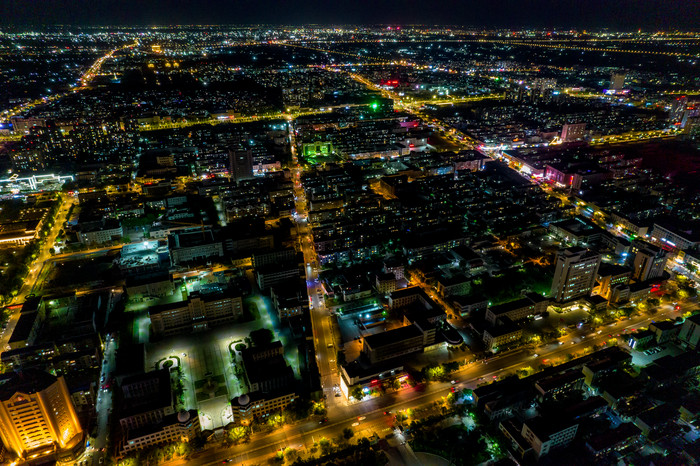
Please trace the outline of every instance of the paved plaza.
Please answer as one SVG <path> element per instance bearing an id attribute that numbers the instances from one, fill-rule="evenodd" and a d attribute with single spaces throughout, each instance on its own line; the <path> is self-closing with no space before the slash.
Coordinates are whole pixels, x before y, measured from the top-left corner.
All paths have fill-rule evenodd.
<path id="1" fill-rule="evenodd" d="M 265 298 L 259 296 L 250 299 L 259 307 L 260 319 L 250 322 L 229 325 L 199 333 L 177 336 L 146 345 L 146 370 L 154 370 L 162 366 L 162 361 L 170 357 L 180 359 L 182 368 L 184 391 L 184 409 L 198 409 L 203 429 L 217 429 L 231 422 L 230 400 L 248 391 L 245 381 L 236 376 L 236 367 L 241 365 L 240 354 L 235 354 L 235 361 L 229 349 L 244 341 L 251 331 L 264 327 L 272 329 L 276 337 L 285 345 L 285 357 L 298 377 L 299 371 L 297 348 L 287 344 L 288 339 L 284 331 L 280 331 L 269 313 L 270 305 Z"/>

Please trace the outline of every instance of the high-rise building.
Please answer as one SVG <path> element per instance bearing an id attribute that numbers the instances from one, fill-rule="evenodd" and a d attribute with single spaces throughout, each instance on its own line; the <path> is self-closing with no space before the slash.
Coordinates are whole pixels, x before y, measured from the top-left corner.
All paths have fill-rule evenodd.
<path id="1" fill-rule="evenodd" d="M 575 123 L 571 124 L 564 124 L 562 128 L 561 137 L 560 139 L 564 142 L 569 142 L 583 139 L 585 135 L 586 123 Z"/>
<path id="2" fill-rule="evenodd" d="M 623 90 L 627 73 L 623 71 L 620 72 L 615 72 L 611 74 L 610 86 L 611 90 Z"/>
<path id="3" fill-rule="evenodd" d="M 669 120 L 672 122 L 679 122 L 682 120 L 688 106 L 688 100 L 687 96 L 680 96 L 671 102 L 671 108 L 669 112 Z"/>
<path id="4" fill-rule="evenodd" d="M 558 254 L 555 272 L 550 295 L 556 302 L 566 302 L 579 297 L 589 296 L 595 284 L 595 279 L 601 260 L 601 255 L 583 248 L 576 247 L 565 249 Z"/>
<path id="5" fill-rule="evenodd" d="M 631 248 L 633 272 L 632 276 L 635 280 L 644 281 L 659 277 L 663 275 L 664 270 L 666 263 L 666 251 L 653 245 L 640 241 L 634 241 Z"/>
<path id="6" fill-rule="evenodd" d="M 4 375 L 0 380 L 0 438 L 8 451 L 20 461 L 33 457 L 52 456 L 58 460 L 69 460 L 78 456 L 83 447 L 83 431 L 80 424 L 64 379 L 36 369 L 28 369 L 23 371 Z"/>
<path id="7" fill-rule="evenodd" d="M 556 88 L 557 82 L 557 78 L 537 78 L 533 80 L 532 86 L 536 89 L 541 93 L 545 93 L 546 91 L 550 91 Z"/>
<path id="8" fill-rule="evenodd" d="M 253 154 L 251 149 L 245 150 L 237 150 L 229 149 L 230 171 L 230 175 L 233 180 L 237 182 L 239 181 L 253 178 Z"/>

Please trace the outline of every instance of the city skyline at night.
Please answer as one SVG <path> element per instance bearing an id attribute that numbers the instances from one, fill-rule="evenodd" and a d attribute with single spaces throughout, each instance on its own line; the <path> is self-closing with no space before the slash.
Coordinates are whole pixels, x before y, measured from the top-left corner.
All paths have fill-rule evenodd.
<path id="1" fill-rule="evenodd" d="M 700 454 L 700 185 L 700 5 L 681 1 L 388 2 L 156 1 L 9 2 L 0 5 L 0 465 L 260 465 L 695 464 Z"/>
<path id="2" fill-rule="evenodd" d="M 532 27 L 565 30 L 571 28 L 597 29 L 606 28 L 617 31 L 648 30 L 696 30 L 700 15 L 700 7 L 692 2 L 681 0 L 623 0 L 612 2 L 597 0 L 582 2 L 571 0 L 532 0 L 528 2 L 505 0 L 489 3 L 473 1 L 442 0 L 429 3 L 412 0 L 401 2 L 391 0 L 342 2 L 333 4 L 316 0 L 297 0 L 286 2 L 275 0 L 204 0 L 200 2 L 156 0 L 145 3 L 132 0 L 77 0 L 66 2 L 57 0 L 33 1 L 9 0 L 4 3 L 0 23 L 7 26 L 28 24 L 35 25 L 59 24 L 79 26 L 130 25 L 153 25 L 164 26 L 182 24 L 202 25 L 233 24 L 302 25 L 306 24 L 361 25 L 449 25 L 453 27 L 492 28 L 515 28 Z"/>

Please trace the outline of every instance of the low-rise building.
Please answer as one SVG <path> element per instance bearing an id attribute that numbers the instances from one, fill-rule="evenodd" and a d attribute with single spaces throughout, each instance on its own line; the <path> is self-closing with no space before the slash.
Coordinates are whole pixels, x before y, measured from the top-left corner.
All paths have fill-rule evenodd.
<path id="1" fill-rule="evenodd" d="M 652 241 L 659 243 L 663 248 L 674 250 L 685 250 L 700 244 L 700 235 L 697 231 L 685 230 L 669 222 L 659 222 L 654 224 L 653 228 L 650 234 Z"/>
<path id="2" fill-rule="evenodd" d="M 539 315 L 546 311 L 550 301 L 538 294 L 534 293 L 528 293 L 526 297 L 506 303 L 488 308 L 485 315 L 485 320 L 494 325 L 499 318 L 506 317 L 514 322 L 526 319 L 529 317 Z"/>
<path id="3" fill-rule="evenodd" d="M 125 430 L 124 437 L 119 446 L 119 454 L 123 456 L 135 451 L 153 447 L 154 446 L 178 442 L 188 442 L 192 440 L 201 433 L 201 427 L 197 410 L 183 411 L 185 410 L 162 417 L 159 422 L 142 426 L 137 428 Z"/>
<path id="4" fill-rule="evenodd" d="M 626 267 L 614 264 L 601 263 L 597 272 L 596 280 L 598 287 L 594 291 L 609 301 L 612 294 L 612 290 L 619 285 L 628 285 L 632 274 L 632 270 Z"/>
<path id="5" fill-rule="evenodd" d="M 81 228 L 78 234 L 79 241 L 83 244 L 89 245 L 93 244 L 97 245 L 121 239 L 123 235 L 123 230 L 121 224 L 118 220 L 108 219 L 97 225 L 92 225 Z"/>
<path id="6" fill-rule="evenodd" d="M 285 285 L 281 285 L 270 288 L 272 302 L 280 320 L 287 319 L 294 316 L 302 315 L 309 307 L 309 302 L 306 288 L 294 283 Z"/>
<path id="7" fill-rule="evenodd" d="M 442 274 L 439 278 L 438 276 L 436 287 L 439 294 L 444 298 L 455 295 L 464 295 L 468 294 L 471 288 L 471 279 L 461 272 L 457 274 Z"/>
<path id="8" fill-rule="evenodd" d="M 578 427 L 578 423 L 569 421 L 546 419 L 539 417 L 527 420 L 523 425 L 521 434 L 530 444 L 537 458 L 539 458 L 549 453 L 551 449 L 568 445 L 575 438 Z"/>
<path id="9" fill-rule="evenodd" d="M 118 419 L 121 426 L 124 431 L 137 429 L 142 427 L 161 423 L 164 418 L 175 413 L 169 373 L 169 369 L 162 369 L 155 371 L 137 373 L 119 380 L 122 406 L 118 413 Z"/>
<path id="10" fill-rule="evenodd" d="M 483 333 L 483 341 L 485 344 L 487 350 L 493 351 L 500 347 L 517 343 L 521 340 L 523 331 L 522 329 L 511 322 L 506 322 L 506 323 L 486 328 Z"/>
<path id="11" fill-rule="evenodd" d="M 349 363 L 342 365 L 340 369 L 340 382 L 339 387 L 341 391 L 346 398 L 350 396 L 351 387 L 357 386 L 362 387 L 363 393 L 368 393 L 371 389 L 386 381 L 398 379 L 400 381 L 405 381 L 408 377 L 404 369 L 402 358 L 397 358 L 384 361 L 377 364 L 368 364 L 358 359 Z"/>
<path id="12" fill-rule="evenodd" d="M 232 399 L 231 404 L 233 422 L 237 424 L 248 425 L 255 420 L 263 419 L 271 414 L 282 411 L 297 398 L 294 392 L 282 390 L 276 392 L 264 393 L 257 391 L 241 395 Z"/>
<path id="13" fill-rule="evenodd" d="M 627 447 L 638 444 L 642 440 L 641 430 L 632 423 L 622 423 L 619 427 L 591 437 L 586 442 L 586 447 L 597 459 L 601 459 L 614 452 L 619 451 Z"/>
<path id="14" fill-rule="evenodd" d="M 651 295 L 652 285 L 648 282 L 636 282 L 628 285 L 618 285 L 613 288 L 609 298 L 612 303 L 638 302 L 646 299 Z"/>
<path id="15" fill-rule="evenodd" d="M 250 388 L 252 392 L 274 392 L 282 390 L 288 390 L 290 386 L 294 381 L 294 374 L 292 368 L 288 366 L 283 354 L 283 347 L 281 342 L 277 341 L 263 347 L 255 347 L 243 349 L 243 361 Z"/>
<path id="16" fill-rule="evenodd" d="M 297 253 L 295 249 L 291 248 L 287 248 L 285 249 L 281 249 L 269 251 L 259 252 L 252 254 L 251 259 L 252 266 L 255 268 L 263 267 L 269 265 L 291 262 L 295 260 Z"/>
<path id="17" fill-rule="evenodd" d="M 388 301 L 390 309 L 397 309 L 406 307 L 414 303 L 419 303 L 425 307 L 434 308 L 438 307 L 436 303 L 418 286 L 412 286 L 393 291 L 390 295 Z"/>
<path id="18" fill-rule="evenodd" d="M 243 306 L 242 297 L 231 292 L 220 294 L 201 294 L 193 291 L 186 300 L 157 305 L 149 308 L 149 314 L 152 330 L 155 336 L 166 336 L 205 330 L 226 323 L 232 322 L 241 317 L 243 312 Z"/>
<path id="19" fill-rule="evenodd" d="M 659 433 L 667 426 L 672 423 L 680 417 L 680 412 L 675 408 L 669 404 L 663 404 L 654 407 L 637 415 L 633 422 L 641 431 L 647 437 L 653 434 Z"/>
<path id="20" fill-rule="evenodd" d="M 656 343 L 661 344 L 673 340 L 678 336 L 682 326 L 681 324 L 671 320 L 667 320 L 663 321 L 653 322 L 649 325 L 649 331 L 654 332 Z"/>
<path id="21" fill-rule="evenodd" d="M 577 218 L 564 220 L 550 224 L 549 231 L 557 238 L 575 246 L 586 246 L 597 243 L 601 238 L 604 230 L 587 220 L 580 217 L 575 217 Z"/>
<path id="22" fill-rule="evenodd" d="M 404 279 L 404 266 L 402 262 L 398 260 L 393 258 L 389 258 L 384 261 L 383 271 L 387 273 L 393 273 L 396 278 L 396 280 L 400 280 Z"/>
<path id="23" fill-rule="evenodd" d="M 695 315 L 691 316 L 684 321 L 678 337 L 681 343 L 686 345 L 692 349 L 697 349 L 700 342 L 700 313 Z"/>
<path id="24" fill-rule="evenodd" d="M 631 334 L 628 340 L 628 345 L 633 349 L 640 351 L 644 349 L 650 345 L 654 341 L 656 333 L 649 330 L 640 330 Z"/>
<path id="25" fill-rule="evenodd" d="M 209 260 L 223 256 L 223 245 L 221 241 L 216 240 L 210 227 L 204 227 L 200 228 L 190 228 L 174 232 L 168 235 L 168 244 L 172 266 L 194 261 Z"/>
<path id="26" fill-rule="evenodd" d="M 462 317 L 466 317 L 476 312 L 486 311 L 490 302 L 482 296 L 452 296 L 452 303 L 455 309 Z"/>
<path id="27" fill-rule="evenodd" d="M 380 272 L 375 277 L 375 286 L 378 293 L 385 296 L 395 291 L 396 290 L 397 282 L 395 275 L 391 272 Z"/>
<path id="28" fill-rule="evenodd" d="M 424 339 L 424 333 L 417 325 L 410 325 L 373 335 L 370 335 L 363 338 L 363 342 L 362 351 L 372 364 L 397 357 L 422 352 L 425 346 Z"/>
<path id="29" fill-rule="evenodd" d="M 273 264 L 256 269 L 255 274 L 258 285 L 261 290 L 266 290 L 279 284 L 291 281 L 292 280 L 297 281 L 302 275 L 302 271 L 298 264 L 294 263 L 285 263 L 287 264 L 273 265 Z"/>
<path id="30" fill-rule="evenodd" d="M 544 401 L 553 399 L 581 389 L 585 378 L 584 374 L 577 368 L 561 373 L 542 378 L 536 382 L 535 387 L 540 401 Z"/>
<path id="31" fill-rule="evenodd" d="M 126 280 L 126 291 L 129 296 L 133 297 L 138 295 L 152 297 L 163 297 L 172 294 L 175 290 L 171 275 L 167 272 L 164 272 L 156 274 L 140 277 L 129 276 Z"/>
<path id="32" fill-rule="evenodd" d="M 39 312 L 33 311 L 35 312 L 22 312 L 18 320 L 8 341 L 8 344 L 11 349 L 17 349 L 33 345 L 37 338 L 41 329 L 44 320 L 42 314 Z"/>

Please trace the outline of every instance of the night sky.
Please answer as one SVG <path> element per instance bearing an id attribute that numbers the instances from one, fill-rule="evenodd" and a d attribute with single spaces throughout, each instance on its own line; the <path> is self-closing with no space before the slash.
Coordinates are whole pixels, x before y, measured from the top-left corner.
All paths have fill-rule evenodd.
<path id="1" fill-rule="evenodd" d="M 631 30 L 641 28 L 645 30 L 700 29 L 700 0 L 432 0 L 220 0 L 0 0 L 0 25 L 47 24 L 102 25 L 239 24 L 267 23 L 272 24 L 449 24 L 479 27 L 512 27 L 577 28 Z"/>

